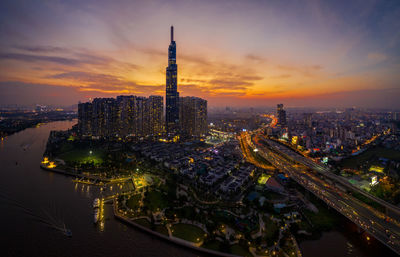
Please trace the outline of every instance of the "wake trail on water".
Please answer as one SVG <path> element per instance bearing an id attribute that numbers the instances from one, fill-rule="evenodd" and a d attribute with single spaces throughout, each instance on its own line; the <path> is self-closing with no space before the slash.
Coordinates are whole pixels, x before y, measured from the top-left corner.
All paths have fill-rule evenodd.
<path id="1" fill-rule="evenodd" d="M 67 236 L 71 236 L 72 232 L 68 229 L 67 229 L 63 220 L 57 218 L 44 209 L 41 209 L 42 213 L 44 213 L 44 215 L 39 215 L 41 214 L 36 213 L 31 209 L 25 206 L 16 200 L 11 198 L 4 194 L 0 193 L 0 199 L 2 199 L 4 204 L 5 203 L 14 206 L 21 210 L 22 212 L 26 214 L 32 219 L 57 231 L 61 232 L 65 235 Z"/>

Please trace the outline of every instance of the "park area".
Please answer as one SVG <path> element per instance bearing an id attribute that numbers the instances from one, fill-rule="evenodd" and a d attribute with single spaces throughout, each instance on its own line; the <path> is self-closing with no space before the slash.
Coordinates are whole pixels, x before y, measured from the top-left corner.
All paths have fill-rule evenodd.
<path id="1" fill-rule="evenodd" d="M 183 224 L 179 223 L 172 226 L 171 229 L 172 234 L 176 237 L 181 238 L 188 241 L 197 243 L 203 241 L 203 240 L 205 236 L 205 232 L 200 228 L 196 226 L 189 224 Z"/>
<path id="2" fill-rule="evenodd" d="M 98 149 L 92 149 L 86 148 L 84 149 L 74 149 L 70 151 L 61 154 L 57 157 L 67 162 L 90 163 L 92 163 L 95 165 L 102 165 L 105 154 L 104 150 Z"/>
<path id="3" fill-rule="evenodd" d="M 132 210 L 137 210 L 140 206 L 140 202 L 142 198 L 142 195 L 140 194 L 135 194 L 137 195 L 132 195 L 126 202 L 126 206 Z"/>
<path id="4" fill-rule="evenodd" d="M 146 206 L 152 211 L 158 211 L 163 209 L 167 207 L 168 206 L 168 202 L 165 195 L 162 193 L 158 191 L 153 190 L 145 193 L 145 206 Z"/>

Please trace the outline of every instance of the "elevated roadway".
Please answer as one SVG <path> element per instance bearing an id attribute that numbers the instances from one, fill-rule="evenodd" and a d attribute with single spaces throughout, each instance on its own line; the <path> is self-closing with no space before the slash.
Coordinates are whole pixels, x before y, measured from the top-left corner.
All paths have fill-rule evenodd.
<path id="1" fill-rule="evenodd" d="M 313 164 L 313 168 L 314 172 L 309 172 L 308 167 L 312 165 L 304 160 L 300 161 L 289 152 L 285 153 L 283 146 L 273 141 L 266 141 L 266 144 L 260 142 L 261 134 L 252 132 L 254 133 L 243 133 L 240 138 L 242 144 L 246 144 L 250 149 L 257 149 L 257 153 L 274 166 L 289 176 L 294 180 L 323 201 L 331 207 L 335 209 L 354 223 L 361 228 L 366 231 L 378 240 L 400 255 L 400 227 L 397 221 L 392 219 L 388 219 L 387 215 L 362 202 L 349 194 L 340 187 L 328 183 L 317 175 L 321 173 L 328 174 L 327 170 L 314 171 L 321 168 Z M 327 177 L 333 179 L 330 172 Z"/>

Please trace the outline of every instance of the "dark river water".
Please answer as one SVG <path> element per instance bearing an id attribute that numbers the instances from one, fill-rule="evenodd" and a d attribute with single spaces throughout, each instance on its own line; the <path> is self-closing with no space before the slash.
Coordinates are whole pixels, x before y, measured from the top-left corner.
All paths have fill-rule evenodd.
<path id="1" fill-rule="evenodd" d="M 114 218 L 112 214 L 112 205 L 105 204 L 105 224 L 103 228 L 93 225 L 93 200 L 97 195 L 97 188 L 74 183 L 70 177 L 42 170 L 39 166 L 50 130 L 66 130 L 76 123 L 68 120 L 43 125 L 38 128 L 30 128 L 6 138 L 0 142 L 0 228 L 1 256 L 108 256 L 206 256 L 205 255 L 173 245 L 123 224 Z M 366 256 L 389 256 L 393 254 L 383 246 L 373 241 L 366 242 L 364 235 L 356 233 L 350 224 L 335 231 L 324 233 L 321 239 L 314 241 L 305 241 L 300 244 L 304 257 L 325 256 Z M 73 236 L 69 238 L 59 231 L 52 228 L 48 224 L 61 223 L 73 232 Z"/>

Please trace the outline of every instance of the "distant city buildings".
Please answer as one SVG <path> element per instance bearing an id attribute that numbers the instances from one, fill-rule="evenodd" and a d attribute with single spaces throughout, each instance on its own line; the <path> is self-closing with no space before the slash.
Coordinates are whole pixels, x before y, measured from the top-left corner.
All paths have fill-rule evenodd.
<path id="1" fill-rule="evenodd" d="M 296 111 L 292 112 L 290 118 L 287 123 L 287 128 L 277 127 L 265 132 L 268 135 L 276 136 L 291 143 L 299 149 L 304 150 L 317 156 L 326 156 L 334 158 L 338 158 L 362 152 L 364 148 L 382 135 L 397 134 L 397 124 L 393 119 L 393 113 L 374 111 L 365 111 L 353 108 L 349 108 L 344 111 L 320 111 L 311 113 Z M 278 110 L 278 125 L 279 123 L 279 112 Z"/>

